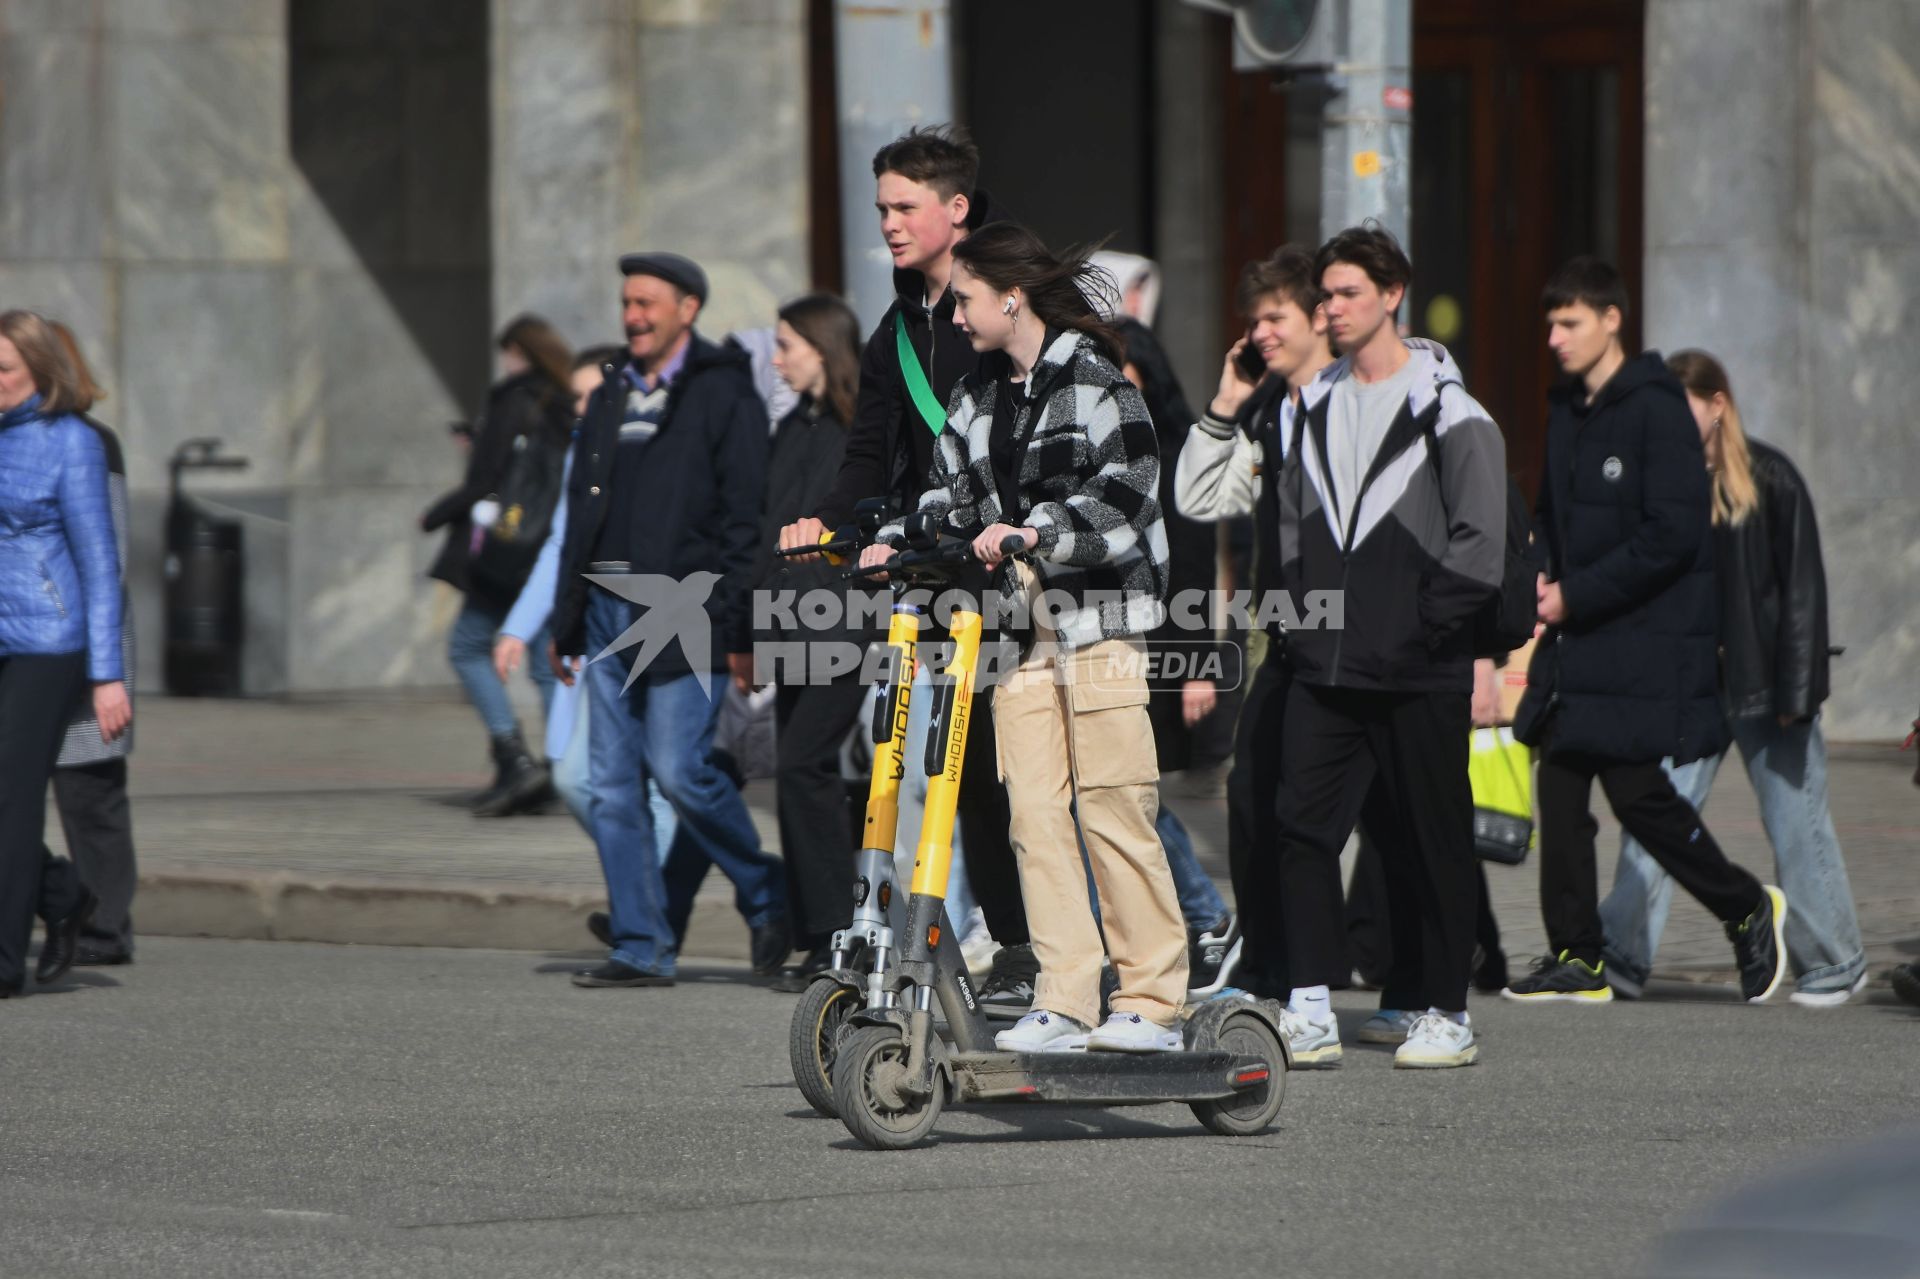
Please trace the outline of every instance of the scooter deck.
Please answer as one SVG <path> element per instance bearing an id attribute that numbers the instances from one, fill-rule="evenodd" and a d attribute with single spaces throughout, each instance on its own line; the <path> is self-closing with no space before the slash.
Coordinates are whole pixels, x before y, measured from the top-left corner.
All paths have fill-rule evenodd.
<path id="1" fill-rule="evenodd" d="M 1219 1100 L 1266 1083 L 1272 1070 L 1263 1059 L 1217 1051 L 1148 1053 L 1088 1052 L 1056 1053 L 961 1053 L 950 1056 L 956 1088 L 955 1102 L 1026 1101 L 1112 1105 Z"/>

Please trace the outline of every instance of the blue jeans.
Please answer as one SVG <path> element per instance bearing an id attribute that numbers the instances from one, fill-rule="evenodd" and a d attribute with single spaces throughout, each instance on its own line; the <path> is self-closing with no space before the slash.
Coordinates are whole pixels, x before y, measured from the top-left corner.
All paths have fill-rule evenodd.
<path id="1" fill-rule="evenodd" d="M 556 686 L 549 710 L 548 750 L 552 785 L 569 812 L 591 839 L 592 835 L 589 714 L 584 677 L 577 677 L 574 687 Z M 655 781 L 648 780 L 649 807 L 654 820 L 656 841 L 663 853 L 672 845 L 678 821 Z"/>
<path id="2" fill-rule="evenodd" d="M 1167 856 L 1183 918 L 1190 930 L 1204 931 L 1222 922 L 1228 914 L 1227 906 L 1217 888 L 1199 865 L 1189 833 L 1177 816 L 1163 801 L 1159 809 L 1156 826 Z"/>
<path id="3" fill-rule="evenodd" d="M 505 611 L 496 611 L 467 598 L 449 634 L 448 653 L 450 664 L 491 737 L 500 737 L 516 732 L 519 726 L 506 690 L 495 671 L 492 656 L 494 641 L 506 617 Z M 540 695 L 544 712 L 550 712 L 556 680 L 544 656 L 548 637 L 544 629 L 528 645 L 527 671 Z"/>
<path id="4" fill-rule="evenodd" d="M 784 917 L 784 882 L 779 861 L 765 853 L 740 794 L 709 758 L 725 677 L 715 674 L 708 689 L 694 673 L 641 677 L 623 693 L 631 656 L 623 651 L 587 666 L 592 825 L 607 884 L 614 945 L 611 958 L 639 969 L 671 974 L 676 964 L 678 943 L 670 911 L 660 836 L 647 797 L 647 784 L 654 781 L 679 821 L 671 847 L 675 862 L 704 871 L 708 863 L 718 865 L 736 887 L 736 903 L 752 928 Z M 588 652 L 600 652 L 636 619 L 628 602 L 596 589 L 589 599 L 586 621 Z"/>
<path id="5" fill-rule="evenodd" d="M 1789 903 L 1785 935 L 1791 965 L 1800 991 L 1816 993 L 1849 989 L 1865 970 L 1864 948 L 1843 857 L 1829 809 L 1825 742 L 1817 719 L 1783 726 L 1765 716 L 1734 719 L 1732 730 L 1760 805 L 1762 822 L 1775 853 L 1777 881 Z M 1642 983 L 1650 973 L 1671 904 L 1673 882 L 1636 841 L 1624 835 L 1614 886 L 1599 909 L 1607 939 L 1605 959 Z M 1697 809 L 1702 809 L 1724 755 L 1677 767 L 1666 764 L 1677 791 Z"/>

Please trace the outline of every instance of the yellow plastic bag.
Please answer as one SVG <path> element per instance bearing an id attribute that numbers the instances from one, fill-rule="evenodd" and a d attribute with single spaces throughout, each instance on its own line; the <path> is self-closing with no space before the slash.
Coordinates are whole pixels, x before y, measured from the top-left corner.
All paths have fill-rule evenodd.
<path id="1" fill-rule="evenodd" d="M 1508 865 L 1523 863 L 1534 838 L 1531 759 L 1530 748 L 1514 740 L 1510 728 L 1473 729 L 1470 747 L 1469 774 L 1474 802 L 1474 850 L 1481 859 Z"/>

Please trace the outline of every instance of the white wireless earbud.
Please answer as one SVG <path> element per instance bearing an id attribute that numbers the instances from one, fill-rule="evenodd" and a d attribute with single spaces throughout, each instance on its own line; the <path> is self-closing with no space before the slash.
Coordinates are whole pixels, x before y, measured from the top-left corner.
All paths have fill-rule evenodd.
<path id="1" fill-rule="evenodd" d="M 1003 315 L 1012 316 L 1014 309 L 1014 303 L 1012 299 L 1008 297 L 1003 306 Z"/>

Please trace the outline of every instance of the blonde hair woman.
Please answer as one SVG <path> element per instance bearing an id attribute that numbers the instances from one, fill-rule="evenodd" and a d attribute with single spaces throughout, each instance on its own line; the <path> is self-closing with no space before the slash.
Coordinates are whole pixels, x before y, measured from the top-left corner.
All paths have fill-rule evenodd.
<path id="1" fill-rule="evenodd" d="M 1826 584 L 1814 511 L 1805 483 L 1783 452 L 1748 437 L 1724 367 L 1704 351 L 1672 354 L 1667 364 L 1685 387 L 1712 477 L 1712 519 L 1720 616 L 1721 692 L 1776 858 L 1778 882 L 1794 906 L 1784 929 L 1790 965 L 1797 981 L 1792 1001 L 1815 1007 L 1842 1004 L 1865 982 L 1864 949 L 1841 849 L 1829 810 L 1825 745 L 1818 712 L 1829 691 Z M 1607 937 L 1607 969 L 1617 993 L 1637 994 L 1651 967 L 1670 901 L 1672 881 L 1631 838 L 1624 838 L 1615 887 L 1601 909 Z M 1670 770 L 1681 795 L 1700 808 L 1725 752 Z"/>

